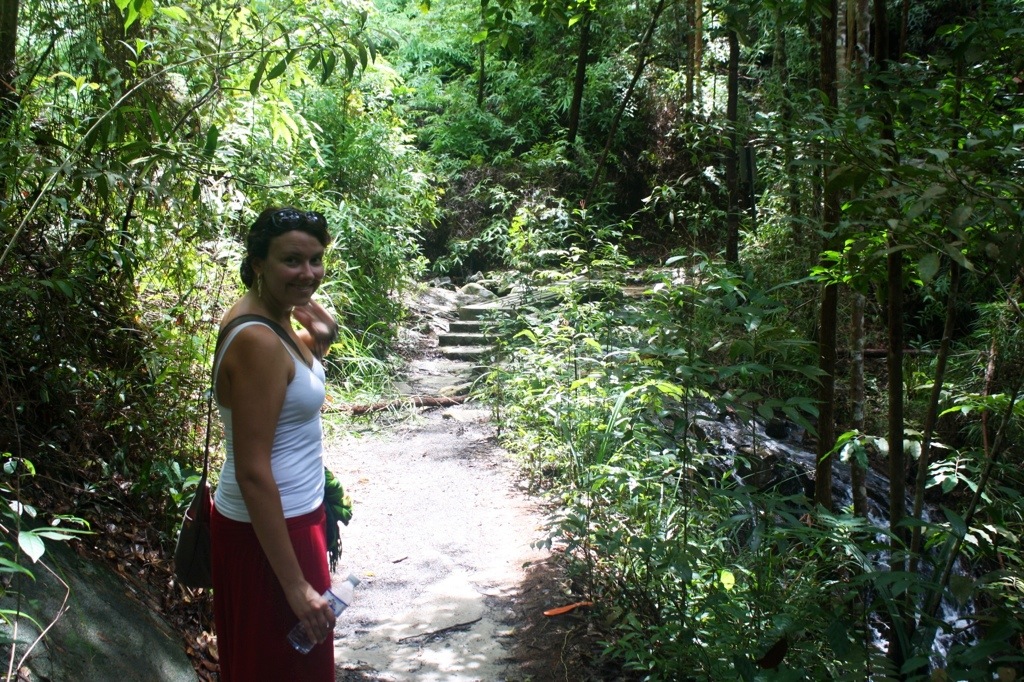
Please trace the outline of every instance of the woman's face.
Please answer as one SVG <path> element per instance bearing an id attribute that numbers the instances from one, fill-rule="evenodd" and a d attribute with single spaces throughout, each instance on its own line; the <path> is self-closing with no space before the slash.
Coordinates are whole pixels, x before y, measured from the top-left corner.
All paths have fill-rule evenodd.
<path id="1" fill-rule="evenodd" d="M 254 264 L 257 276 L 262 275 L 262 297 L 266 302 L 289 308 L 306 305 L 320 284 L 325 274 L 323 262 L 324 248 L 316 237 L 298 229 L 283 233 L 272 239 L 269 246 L 267 258 Z"/>

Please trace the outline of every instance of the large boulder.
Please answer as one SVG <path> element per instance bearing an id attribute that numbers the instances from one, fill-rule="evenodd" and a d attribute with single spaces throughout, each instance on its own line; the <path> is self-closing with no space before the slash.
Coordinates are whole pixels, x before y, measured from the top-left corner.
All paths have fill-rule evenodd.
<path id="1" fill-rule="evenodd" d="M 51 542 L 40 562 L 29 566 L 36 579 L 18 574 L 0 601 L 0 607 L 9 614 L 18 608 L 23 615 L 17 619 L 17 641 L 15 662 L 19 662 L 43 629 L 49 628 L 41 641 L 31 648 L 22 667 L 27 679 L 60 682 L 124 682 L 128 680 L 150 680 L 164 682 L 194 682 L 198 677 L 184 651 L 183 639 L 164 620 L 129 594 L 126 583 L 106 566 L 78 557 L 65 543 Z M 0 633 L 8 642 L 12 633 L 11 622 L 0 622 Z"/>

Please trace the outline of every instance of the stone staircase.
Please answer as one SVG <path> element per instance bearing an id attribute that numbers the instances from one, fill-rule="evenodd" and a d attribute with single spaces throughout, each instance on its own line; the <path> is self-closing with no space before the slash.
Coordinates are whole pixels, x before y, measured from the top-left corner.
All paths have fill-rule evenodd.
<path id="1" fill-rule="evenodd" d="M 457 319 L 448 322 L 448 330 L 437 334 L 439 354 L 447 361 L 462 365 L 469 376 L 476 376 L 483 372 L 494 359 L 492 342 L 495 320 L 525 306 L 529 307 L 553 305 L 563 296 L 561 285 L 552 285 L 525 292 L 519 291 L 489 300 L 477 298 L 479 302 L 456 305 Z M 638 295 L 648 287 L 633 287 L 637 293 L 623 290 L 626 296 Z M 597 283 L 594 289 L 604 295 Z M 573 282 L 563 282 L 563 286 Z"/>
<path id="2" fill-rule="evenodd" d="M 464 297 L 474 303 L 460 303 L 447 291 L 443 296 L 432 296 L 429 307 L 433 329 L 443 328 L 438 322 L 445 319 L 448 331 L 437 332 L 437 352 L 411 361 L 408 371 L 396 385 L 403 396 L 429 396 L 450 397 L 466 395 L 480 376 L 487 371 L 494 359 L 492 336 L 495 320 L 522 306 L 527 298 L 518 292 L 500 298 Z M 456 320 L 447 319 L 453 306 L 455 310 Z M 451 302 L 452 307 L 444 306 L 442 302 Z"/>
<path id="3" fill-rule="evenodd" d="M 503 307 L 498 303 L 485 303 L 460 306 L 458 310 L 458 319 L 450 322 L 448 332 L 437 335 L 439 350 L 446 359 L 474 362 L 482 362 L 487 360 L 493 348 L 489 339 L 488 329 L 490 325 L 488 318 Z"/>
<path id="4" fill-rule="evenodd" d="M 485 302 L 461 305 L 457 309 L 458 319 L 450 322 L 448 332 L 438 335 L 439 350 L 448 359 L 455 360 L 488 362 L 493 348 L 489 337 L 496 318 L 504 316 L 529 302 L 534 305 L 556 300 L 559 294 L 554 288 L 532 291 L 529 295 L 519 292 L 514 293 Z"/>

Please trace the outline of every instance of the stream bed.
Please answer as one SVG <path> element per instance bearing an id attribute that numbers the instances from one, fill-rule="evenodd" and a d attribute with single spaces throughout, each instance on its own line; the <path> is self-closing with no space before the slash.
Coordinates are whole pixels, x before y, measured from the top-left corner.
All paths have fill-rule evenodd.
<path id="1" fill-rule="evenodd" d="M 697 435 L 708 443 L 721 458 L 722 473 L 741 485 L 750 485 L 760 490 L 773 489 L 785 495 L 805 495 L 808 499 L 806 511 L 810 513 L 814 490 L 816 452 L 805 440 L 804 430 L 789 422 L 764 422 L 759 419 L 742 420 L 734 413 L 722 413 L 713 405 L 708 403 L 697 407 L 698 416 L 695 420 Z M 940 618 L 946 625 L 934 639 L 931 658 L 934 666 L 941 666 L 951 646 L 972 641 L 970 613 L 974 610 L 971 602 L 961 605 L 947 598 L 941 603 Z M 885 531 L 889 525 L 889 477 L 870 467 L 867 473 L 868 522 L 878 530 L 875 537 L 878 546 L 887 546 L 889 541 Z M 851 473 L 849 464 L 836 459 L 832 467 L 832 491 L 835 509 L 850 515 L 853 506 Z M 866 555 L 872 571 L 889 571 L 889 552 L 873 551 Z M 881 652 L 888 647 L 880 620 L 874 631 L 874 642 Z M 942 517 L 941 508 L 926 504 L 922 516 L 924 521 Z M 906 501 L 907 514 L 912 508 L 913 500 L 909 497 Z M 966 571 L 960 565 L 957 569 L 962 576 Z M 929 571 L 930 567 L 923 564 L 922 571 Z"/>

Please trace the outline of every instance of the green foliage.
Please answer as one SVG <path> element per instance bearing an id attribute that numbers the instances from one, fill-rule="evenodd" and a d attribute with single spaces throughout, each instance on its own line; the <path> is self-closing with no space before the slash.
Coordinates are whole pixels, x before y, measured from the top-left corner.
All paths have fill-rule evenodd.
<path id="1" fill-rule="evenodd" d="M 492 372 L 487 389 L 509 448 L 521 454 L 535 481 L 563 503 L 551 521 L 549 543 L 559 542 L 571 558 L 576 590 L 597 604 L 606 639 L 605 654 L 650 679 L 863 679 L 891 668 L 872 635 L 888 618 L 902 618 L 904 599 L 921 606 L 928 595 L 946 591 L 932 572 L 892 572 L 885 566 L 888 530 L 847 514 L 814 513 L 805 497 L 747 484 L 737 474 L 755 469 L 759 453 L 731 454 L 706 426 L 732 412 L 752 426 L 779 414 L 811 427 L 816 410 L 809 397 L 816 371 L 811 350 L 786 320 L 787 309 L 778 302 L 792 287 L 765 292 L 748 279 L 701 260 L 652 284 L 643 299 L 626 299 L 607 293 L 594 297 L 580 283 L 566 284 L 558 296 L 527 287 L 521 316 L 498 337 L 507 339 L 506 361 Z M 1022 627 L 1002 604 L 1020 604 L 1020 565 L 1016 557 L 1021 499 L 1010 482 L 986 500 L 985 520 L 969 526 L 952 508 L 925 524 L 928 547 L 936 552 L 930 566 L 940 566 L 950 538 L 967 537 L 970 562 L 1005 561 L 990 579 L 953 578 L 948 588 L 962 604 L 971 603 L 998 627 L 975 633 L 977 645 L 961 646 L 966 632 L 921 610 L 907 627 L 915 636 L 905 644 L 926 663 L 935 631 L 949 644 L 940 665 L 951 674 L 980 680 L 1007 661 L 1007 634 Z M 977 453 L 951 451 L 932 466 L 933 485 L 976 490 L 982 477 Z M 864 458 L 885 440 L 851 432 L 840 440 L 845 459 Z M 779 669 L 766 671 L 757 664 L 777 650 L 785 651 Z"/>
<path id="2" fill-rule="evenodd" d="M 450 253 L 434 262 L 434 272 L 445 273 L 464 271 L 471 262 L 489 268 L 510 268 L 522 271 L 555 266 L 568 256 L 567 241 L 578 237 L 571 215 L 557 198 L 540 196 L 521 198 L 502 187 L 483 182 L 476 186 L 468 198 L 485 206 L 491 218 L 471 239 L 454 241 L 449 244 Z"/>
<path id="3" fill-rule="evenodd" d="M 367 349 L 383 355 L 395 339 L 395 322 L 399 321 L 401 293 L 423 271 L 423 260 L 415 256 L 420 229 L 435 223 L 437 190 L 428 171 L 429 163 L 415 148 L 390 102 L 400 82 L 384 68 L 370 74 L 361 89 L 346 91 L 321 90 L 308 93 L 304 107 L 305 115 L 325 142 L 319 146 L 323 164 L 314 170 L 312 181 L 337 205 L 328 213 L 336 240 L 331 256 L 336 264 L 334 276 L 324 289 Z"/>
<path id="4" fill-rule="evenodd" d="M 66 514 L 48 513 L 26 502 L 22 491 L 28 487 L 28 480 L 36 475 L 36 468 L 30 460 L 12 456 L 8 451 L 2 454 L 2 472 L 0 476 L 0 583 L 0 596 L 10 608 L 0 609 L 0 617 L 13 633 L 18 633 L 18 623 L 31 622 L 43 633 L 51 623 L 40 623 L 33 615 L 34 607 L 17 589 L 24 579 L 35 580 L 34 567 L 43 559 L 49 542 L 62 542 L 92 534 L 88 521 L 76 516 Z M 9 636 L 5 626 L 0 642 L 10 644 L 23 641 L 24 635 Z M 21 666 L 22 659 L 15 664 L 15 653 L 12 647 L 9 670 Z M 14 679 L 8 674 L 3 679 Z"/>
<path id="5" fill-rule="evenodd" d="M 811 426 L 806 418 L 817 414 L 812 399 L 813 387 L 808 381 L 820 376 L 813 347 L 786 318 L 789 311 L 771 293 L 783 294 L 797 283 L 779 285 L 771 291 L 760 291 L 749 277 L 742 279 L 726 271 L 716 279 L 709 280 L 703 288 L 709 295 L 699 307 L 702 317 L 716 320 L 715 330 L 729 341 L 716 342 L 708 350 L 713 358 L 719 358 L 718 383 L 725 389 L 724 400 L 739 412 L 748 413 L 753 409 L 763 420 L 782 415 L 806 427 Z M 775 393 L 789 398 L 772 397 L 764 393 Z"/>
<path id="6" fill-rule="evenodd" d="M 530 244 L 515 245 L 503 237 L 508 225 L 524 220 L 519 211 L 533 212 L 547 203 L 575 206 L 581 200 L 564 198 L 583 194 L 593 170 L 592 149 L 584 144 L 572 149 L 563 142 L 564 119 L 572 91 L 572 62 L 575 34 L 566 31 L 565 18 L 494 3 L 477 8 L 455 3 L 433 3 L 426 14 L 391 9 L 385 19 L 407 40 L 385 50 L 392 65 L 406 77 L 410 92 L 398 101 L 405 118 L 417 126 L 417 144 L 438 159 L 438 180 L 451 186 L 446 197 L 441 229 L 428 237 L 438 243 L 441 258 L 434 271 L 460 276 L 497 264 L 524 267 L 510 260 L 523 259 Z M 614 58 L 596 50 L 600 63 L 589 66 L 588 86 L 595 94 L 585 99 L 584 126 L 597 137 L 608 129 L 617 96 L 629 74 Z M 505 246 L 522 247 L 513 259 L 503 258 Z M 485 68 L 480 66 L 478 47 L 487 44 Z M 547 241 L 554 242 L 563 231 L 556 226 Z M 617 225 L 622 220 L 613 216 L 600 222 Z M 486 79 L 481 92 L 480 69 L 485 69 Z M 545 228 L 545 218 L 540 217 L 538 229 Z M 483 22 L 482 30 L 469 31 Z M 620 9 L 609 5 L 612 15 Z"/>

